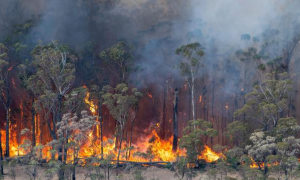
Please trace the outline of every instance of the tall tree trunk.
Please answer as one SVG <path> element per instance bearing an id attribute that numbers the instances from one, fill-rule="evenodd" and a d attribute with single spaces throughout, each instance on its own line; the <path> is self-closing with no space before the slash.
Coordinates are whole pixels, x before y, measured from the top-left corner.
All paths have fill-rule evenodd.
<path id="1" fill-rule="evenodd" d="M 32 147 L 35 147 L 36 146 L 36 142 L 35 127 L 35 116 L 36 112 L 35 114 L 34 101 L 34 96 L 32 96 L 32 103 L 31 114 L 32 118 L 31 116 L 32 131 Z"/>
<path id="2" fill-rule="evenodd" d="M 164 139 L 166 134 L 166 116 L 167 110 L 166 106 L 167 96 L 167 81 L 166 79 L 168 78 L 165 78 L 164 92 L 163 97 L 163 112 L 162 112 L 163 114 L 161 128 L 162 128 L 161 130 L 162 134 L 161 132 L 161 138 Z"/>
<path id="3" fill-rule="evenodd" d="M 9 133 L 10 117 L 10 111 L 9 107 L 4 108 L 6 109 L 6 148 L 5 157 L 9 157 L 10 156 L 9 151 Z"/>
<path id="4" fill-rule="evenodd" d="M 178 143 L 178 90 L 176 87 L 174 94 L 173 115 L 173 145 L 172 149 L 175 153 L 177 151 Z"/>
<path id="5" fill-rule="evenodd" d="M 102 105 L 100 102 L 98 106 L 99 108 L 99 114 L 100 128 L 100 133 L 101 147 L 101 158 L 103 161 L 104 156 L 103 158 L 103 147 L 104 149 L 103 145 L 104 147 L 103 138 L 103 122 L 102 109 Z"/>
<path id="6" fill-rule="evenodd" d="M 60 122 L 61 120 L 61 110 L 62 100 L 62 96 L 60 93 L 58 96 L 58 100 L 56 116 L 56 123 Z M 58 160 L 61 162 L 61 166 L 65 165 L 64 164 L 63 159 L 63 150 L 62 145 L 59 145 L 58 150 Z M 64 167 L 60 167 L 59 170 L 59 180 L 64 180 Z M 55 123 L 54 121 L 53 126 L 54 127 L 55 127 Z M 61 137 L 58 137 L 59 141 Z M 56 130 L 53 128 L 54 131 Z"/>
<path id="7" fill-rule="evenodd" d="M 211 111 L 211 115 L 212 127 L 213 125 L 215 120 L 214 113 L 214 100 L 215 96 L 214 98 L 215 94 L 215 78 L 214 76 L 212 87 L 212 102 Z M 213 145 L 213 135 L 211 138 L 211 145 Z"/>
<path id="8" fill-rule="evenodd" d="M 76 173 L 77 159 L 75 156 L 75 151 L 76 153 L 75 148 L 74 146 L 73 150 L 74 154 L 73 152 L 73 157 L 74 161 L 72 169 L 72 180 L 76 180 Z"/>
<path id="9" fill-rule="evenodd" d="M 120 125 L 120 133 L 119 137 L 120 135 L 119 140 L 119 148 L 118 150 L 117 161 L 116 165 L 118 168 L 119 164 L 120 153 L 121 151 L 123 138 L 124 126 L 125 125 Z"/>
<path id="10" fill-rule="evenodd" d="M 195 92 L 195 78 L 193 73 L 192 74 L 191 90 L 191 99 L 192 111 L 193 121 L 196 121 L 195 112 L 195 94 L 194 96 Z M 196 127 L 194 124 L 194 129 L 196 129 Z"/>
<path id="11" fill-rule="evenodd" d="M 135 113 L 133 118 L 131 122 L 130 137 L 130 142 L 129 147 L 133 146 L 132 145 L 132 141 L 133 131 L 134 123 L 136 119 L 136 115 L 138 112 L 139 108 L 138 107 L 138 103 L 135 107 Z M 130 159 L 131 153 L 131 148 L 129 148 L 128 157 L 128 159 Z"/>
<path id="12" fill-rule="evenodd" d="M 133 130 L 135 118 L 131 121 L 130 137 L 129 149 L 128 154 L 128 159 L 130 159 L 131 153 L 132 139 L 133 134 Z"/>
<path id="13" fill-rule="evenodd" d="M 0 133 L 0 171 L 1 175 L 4 175 L 3 168 L 3 157 L 2 142 L 2 134 Z M 1 125 L 0 127 L 0 131 L 1 133 Z"/>
<path id="14" fill-rule="evenodd" d="M 115 136 L 116 134 L 115 139 L 115 151 L 117 151 L 118 145 L 118 132 L 119 134 L 118 129 L 119 128 L 117 124 L 117 120 L 115 120 Z"/>
<path id="15" fill-rule="evenodd" d="M 6 96 L 5 108 L 6 112 L 6 151 L 5 156 L 8 157 L 10 156 L 9 149 L 9 133 L 10 117 L 10 111 L 11 99 L 10 94 L 8 81 L 5 80 Z"/>

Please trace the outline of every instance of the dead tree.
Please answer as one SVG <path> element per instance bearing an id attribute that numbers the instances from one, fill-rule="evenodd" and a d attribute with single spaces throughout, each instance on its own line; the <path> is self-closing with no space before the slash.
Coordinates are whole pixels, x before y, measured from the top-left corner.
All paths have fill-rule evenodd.
<path id="1" fill-rule="evenodd" d="M 173 145 L 172 150 L 175 151 L 177 150 L 178 142 L 178 89 L 176 88 L 174 93 L 173 110 Z"/>

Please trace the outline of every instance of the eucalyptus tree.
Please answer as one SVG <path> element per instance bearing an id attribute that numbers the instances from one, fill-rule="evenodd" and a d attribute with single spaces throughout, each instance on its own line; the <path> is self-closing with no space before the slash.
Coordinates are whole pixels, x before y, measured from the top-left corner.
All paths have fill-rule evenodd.
<path id="1" fill-rule="evenodd" d="M 35 93 L 39 95 L 37 98 L 37 102 L 43 104 L 43 99 L 48 99 L 50 104 L 49 103 L 48 108 L 53 114 L 52 123 L 60 122 L 62 116 L 61 112 L 63 99 L 67 93 L 69 93 L 74 83 L 75 79 L 75 69 L 73 63 L 76 58 L 71 52 L 69 48 L 64 45 L 60 45 L 55 41 L 47 45 L 37 45 L 32 52 L 33 61 L 32 63 L 36 70 L 36 73 L 30 76 L 28 80 L 29 87 L 35 91 Z"/>
<path id="2" fill-rule="evenodd" d="M 245 115 L 245 119 L 256 122 L 261 125 L 264 131 L 270 130 L 274 128 L 278 125 L 278 121 L 283 117 L 285 113 L 288 109 L 288 100 L 290 96 L 292 89 L 292 81 L 288 77 L 287 73 L 280 74 L 280 79 L 275 79 L 273 74 L 267 74 L 267 78 L 260 83 L 255 86 L 251 92 L 246 95 L 246 99 L 247 99 L 245 104 L 242 108 L 237 110 L 234 114 L 236 117 L 241 115 Z"/>
<path id="3" fill-rule="evenodd" d="M 100 123 L 100 135 L 101 151 L 101 159 L 103 159 L 104 144 L 103 141 L 103 123 L 102 110 L 103 100 L 104 102 L 102 95 L 103 97 L 104 91 L 99 86 L 95 85 L 93 85 L 91 89 L 91 97 L 93 100 L 97 102 L 99 123 Z"/>
<path id="4" fill-rule="evenodd" d="M 36 129 L 35 131 L 36 125 L 35 119 L 36 113 L 36 109 L 34 105 L 35 101 L 35 96 L 36 96 L 40 95 L 36 93 L 38 93 L 38 91 L 35 91 L 35 87 L 33 86 L 29 86 L 29 74 L 33 73 L 31 72 L 32 68 L 31 67 L 27 65 L 27 67 L 25 64 L 21 64 L 20 66 L 19 64 L 19 75 L 21 79 L 22 83 L 22 85 L 28 92 L 32 97 L 31 117 L 31 132 L 32 140 L 31 138 L 32 147 L 35 147 L 36 145 L 36 133 L 35 135 Z"/>
<path id="5" fill-rule="evenodd" d="M 181 148 L 185 148 L 187 152 L 187 157 L 189 162 L 196 162 L 198 157 L 197 156 L 201 153 L 204 148 L 204 144 L 202 140 L 203 137 L 209 137 L 216 136 L 218 132 L 216 131 L 218 130 L 213 129 L 212 123 L 201 119 L 196 119 L 198 120 L 191 120 L 186 128 L 184 129 L 183 136 L 180 140 L 179 144 Z"/>
<path id="6" fill-rule="evenodd" d="M 5 156 L 8 157 L 10 156 L 9 151 L 10 144 L 9 143 L 9 139 L 10 135 L 9 135 L 10 115 L 11 98 L 10 91 L 10 87 L 8 77 L 9 71 L 13 68 L 11 67 L 13 66 L 9 67 L 8 56 L 8 49 L 2 44 L 0 44 L 0 94 L 0 99 L 5 109 L 6 127 L 6 144 Z"/>
<path id="7" fill-rule="evenodd" d="M 120 82 L 124 83 L 128 77 L 129 72 L 131 72 L 133 68 L 134 58 L 132 54 L 134 49 L 134 47 L 133 46 L 122 41 L 121 41 L 116 44 L 106 49 L 99 54 L 100 58 L 102 58 L 107 68 Z"/>
<path id="8" fill-rule="evenodd" d="M 248 153 L 248 154 L 258 166 L 259 168 L 259 170 L 263 172 L 265 178 L 267 178 L 269 174 L 268 159 L 271 155 L 275 154 L 276 150 L 277 150 L 276 143 L 276 138 L 271 136 L 267 136 L 264 132 L 260 131 L 261 132 L 256 132 L 252 133 L 250 137 L 250 142 L 251 140 L 252 144 L 245 147 L 245 148 Z"/>
<path id="9" fill-rule="evenodd" d="M 11 100 L 8 81 L 7 78 L 8 78 L 9 66 L 9 62 L 7 61 L 8 57 L 7 52 L 8 54 L 8 49 L 2 44 L 0 44 L 0 99 L 5 109 L 6 123 L 6 156 L 9 156 L 9 128 L 10 114 L 10 110 Z M 2 165 L 3 158 L 3 154 L 2 143 L 1 132 L 0 134 L 0 156 L 1 160 L 0 167 L 1 173 L 3 176 L 3 163 Z M 0 128 L 1 130 L 1 125 Z"/>
<path id="10" fill-rule="evenodd" d="M 122 146 L 124 130 L 129 114 L 130 109 L 136 104 L 143 95 L 135 88 L 129 88 L 126 84 L 122 83 L 123 84 L 119 84 L 114 88 L 113 88 L 109 86 L 104 86 L 103 89 L 106 93 L 103 95 L 104 103 L 102 104 L 106 105 L 109 110 L 110 114 L 115 118 L 118 124 L 117 125 L 117 130 L 116 135 L 119 140 L 117 160 L 117 165 L 119 165 L 119 162 L 120 154 Z"/>
<path id="11" fill-rule="evenodd" d="M 56 124 L 60 122 L 62 117 L 63 101 L 71 90 L 75 80 L 75 72 L 74 61 L 76 60 L 76 56 L 72 54 L 70 49 L 68 46 L 59 44 L 55 40 L 52 43 L 45 45 L 40 44 L 35 47 L 31 53 L 33 59 L 32 63 L 36 70 L 36 73 L 30 76 L 28 80 L 28 86 L 32 89 L 34 89 L 34 93 L 38 95 L 35 104 L 37 106 L 45 112 L 47 116 L 46 119 L 49 128 L 53 139 L 58 139 L 56 131 Z M 59 147 L 59 153 L 58 160 L 63 163 L 62 151 L 62 147 Z M 63 172 L 60 172 L 59 177 L 61 180 L 63 177 Z"/>
<path id="12" fill-rule="evenodd" d="M 195 92 L 196 90 L 195 83 L 198 71 L 199 71 L 201 63 L 201 60 L 204 55 L 204 51 L 202 46 L 200 43 L 196 42 L 197 43 L 193 43 L 185 45 L 184 45 L 177 49 L 175 53 L 181 56 L 179 67 L 181 74 L 181 75 L 185 77 L 186 81 L 191 92 L 191 98 L 192 112 L 193 120 L 196 120 L 195 99 Z"/>
<path id="13" fill-rule="evenodd" d="M 61 137 L 66 137 L 57 142 L 59 143 L 58 147 L 63 146 L 65 150 L 65 154 L 66 153 L 68 149 L 73 151 L 71 155 L 72 155 L 71 159 L 73 159 L 72 175 L 72 179 L 75 180 L 76 178 L 76 166 L 78 165 L 79 161 L 79 154 L 81 149 L 84 145 L 88 138 L 87 134 L 90 132 L 92 127 L 98 122 L 94 121 L 96 120 L 94 116 L 90 116 L 86 110 L 84 110 L 79 113 L 81 114 L 73 113 L 68 113 L 64 114 L 61 121 L 57 123 L 57 132 L 60 138 Z"/>

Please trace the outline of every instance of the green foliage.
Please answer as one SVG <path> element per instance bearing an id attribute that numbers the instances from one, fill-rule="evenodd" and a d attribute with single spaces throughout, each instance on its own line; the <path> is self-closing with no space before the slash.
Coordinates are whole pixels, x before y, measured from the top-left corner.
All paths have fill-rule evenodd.
<path id="1" fill-rule="evenodd" d="M 227 164 L 230 167 L 234 169 L 237 169 L 238 165 L 239 166 L 243 153 L 244 155 L 243 149 L 236 147 L 233 148 L 228 150 L 224 152 L 224 154 L 226 158 L 224 158 L 224 160 Z"/>
<path id="2" fill-rule="evenodd" d="M 124 43 L 126 42 L 121 41 L 107 49 L 103 51 L 99 54 L 100 58 L 102 58 L 110 71 L 122 82 L 125 82 L 126 77 L 128 73 L 132 71 L 134 63 L 134 58 L 132 54 L 134 49 L 135 48 L 131 45 Z"/>
<path id="3" fill-rule="evenodd" d="M 184 129 L 184 134 L 179 143 L 181 148 L 185 148 L 187 152 L 187 157 L 190 162 L 195 162 L 197 159 L 197 157 L 203 149 L 204 145 L 202 139 L 204 137 L 210 137 L 218 135 L 216 130 L 212 128 L 212 124 L 209 122 L 201 119 L 197 119 L 197 120 L 193 121 L 195 120 L 189 121 L 189 122 L 188 126 Z"/>
<path id="4" fill-rule="evenodd" d="M 262 81 L 264 82 L 257 84 L 252 91 L 246 95 L 247 102 L 242 108 L 237 110 L 234 114 L 236 116 L 245 116 L 247 120 L 255 121 L 262 125 L 263 130 L 268 130 L 273 128 L 277 126 L 281 115 L 288 109 L 288 99 L 292 90 L 292 81 L 288 77 L 286 73 L 280 74 L 280 79 L 275 79 L 273 74 L 268 74 L 266 79 Z"/>
<path id="5" fill-rule="evenodd" d="M 213 165 L 212 166 L 208 168 L 208 174 L 207 172 L 209 179 L 216 180 L 222 179 L 226 179 L 229 172 L 233 170 L 228 166 L 226 161 L 220 160 L 217 164 Z"/>
<path id="6" fill-rule="evenodd" d="M 264 71 L 266 70 L 266 66 L 264 64 L 260 64 L 258 67 L 259 70 Z"/>
<path id="7" fill-rule="evenodd" d="M 86 104 L 84 100 L 86 96 L 87 93 L 87 89 L 83 87 L 78 87 L 80 88 L 75 88 L 69 93 L 65 95 L 65 100 L 63 103 L 63 112 L 67 112 L 74 113 L 78 115 L 84 110 L 89 109 L 89 105 Z"/>
<path id="8" fill-rule="evenodd" d="M 9 62 L 7 61 L 8 59 L 8 50 L 4 45 L 0 43 L 0 91 L 1 93 L 5 85 L 5 81 L 7 77 L 8 73 L 8 70 L 9 66 L 8 68 Z"/>
<path id="9" fill-rule="evenodd" d="M 180 62 L 179 67 L 182 75 L 188 77 L 186 78 L 191 78 L 198 70 L 200 66 L 200 61 L 204 54 L 203 48 L 200 43 L 196 42 L 197 43 L 193 43 L 185 45 L 184 45 L 177 49 L 175 53 L 178 55 L 182 56 L 183 58 Z"/>
<path id="10" fill-rule="evenodd" d="M 187 179 L 191 179 L 196 176 L 196 172 L 191 168 L 189 166 L 189 162 L 187 158 L 182 156 L 181 157 L 177 157 L 175 164 L 175 169 L 174 167 L 175 172 L 174 177 L 179 179 L 182 180 L 183 180 L 185 176 Z"/>
<path id="11" fill-rule="evenodd" d="M 299 160 L 298 160 L 300 145 L 300 139 L 296 139 L 293 135 L 289 137 L 285 138 L 281 141 L 276 144 L 277 150 L 277 154 L 273 156 L 268 157 L 268 161 L 271 163 L 278 163 L 280 168 L 281 169 L 276 168 L 278 172 L 282 171 L 285 175 L 287 180 L 288 179 L 289 179 L 296 175 L 299 171 Z"/>
<path id="12" fill-rule="evenodd" d="M 42 96 L 48 96 L 52 99 L 50 96 L 63 96 L 71 90 L 71 87 L 75 79 L 75 68 L 73 63 L 77 58 L 71 54 L 71 50 L 65 45 L 60 45 L 55 41 L 47 45 L 40 45 L 42 44 L 36 46 L 31 53 L 33 58 L 33 63 L 32 63 L 36 70 L 36 73 L 30 76 L 27 83 L 30 89 L 34 90 L 34 94 L 39 97 L 41 97 L 37 99 L 40 100 Z"/>
<path id="13" fill-rule="evenodd" d="M 241 168 L 240 173 L 244 180 L 264 180 L 266 179 L 261 171 L 257 169 L 251 168 L 249 166 L 247 167 L 248 166 L 243 166 L 243 168 Z"/>
<path id="14" fill-rule="evenodd" d="M 252 145 L 249 145 L 245 148 L 248 152 L 248 154 L 259 167 L 259 171 L 260 169 L 264 174 L 264 178 L 268 177 L 269 173 L 268 168 L 269 170 L 268 164 L 268 160 L 270 156 L 275 155 L 276 151 L 277 151 L 277 147 L 275 142 L 276 138 L 275 137 L 267 136 L 266 136 L 264 132 L 255 132 L 251 134 L 250 139 L 252 143 Z"/>
<path id="15" fill-rule="evenodd" d="M 236 121 L 232 122 L 227 125 L 225 134 L 226 136 L 233 145 L 241 147 L 244 147 L 248 137 L 247 138 L 248 125 L 249 124 L 245 123 L 239 121 Z"/>
<path id="16" fill-rule="evenodd" d="M 57 174 L 60 168 L 61 164 L 58 160 L 52 159 L 46 164 L 46 171 L 45 173 L 46 177 L 50 178 L 52 179 L 55 174 Z"/>
<path id="17" fill-rule="evenodd" d="M 254 60 L 259 59 L 259 57 L 257 53 L 257 49 L 252 47 L 251 47 L 246 50 L 248 51 L 238 50 L 235 54 L 240 60 L 241 61 L 247 63 L 249 63 L 253 61 Z"/>
<path id="18" fill-rule="evenodd" d="M 299 132 L 300 127 L 297 121 L 297 119 L 293 118 L 282 118 L 280 119 L 279 119 L 277 127 L 273 130 L 275 130 L 276 138 L 279 140 L 283 139 L 281 138 L 286 138 L 290 136 L 295 136 L 297 132 L 298 130 Z"/>
<path id="19" fill-rule="evenodd" d="M 127 119 L 129 111 L 132 106 L 138 102 L 139 98 L 140 98 L 144 95 L 142 93 L 138 92 L 136 88 L 131 89 L 124 83 L 120 84 L 119 84 L 114 88 L 113 88 L 109 86 L 105 86 L 103 89 L 106 93 L 102 96 L 104 100 L 104 104 L 109 108 L 110 113 L 118 122 L 124 124 Z"/>

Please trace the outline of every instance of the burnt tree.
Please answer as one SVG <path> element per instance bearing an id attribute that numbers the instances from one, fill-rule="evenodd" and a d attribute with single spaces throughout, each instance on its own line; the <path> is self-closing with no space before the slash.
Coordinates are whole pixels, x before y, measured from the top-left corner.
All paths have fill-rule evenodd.
<path id="1" fill-rule="evenodd" d="M 178 144 L 178 89 L 176 88 L 174 93 L 173 110 L 173 145 L 172 150 L 175 151 L 177 150 Z"/>

